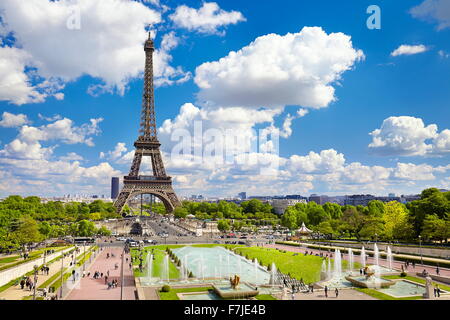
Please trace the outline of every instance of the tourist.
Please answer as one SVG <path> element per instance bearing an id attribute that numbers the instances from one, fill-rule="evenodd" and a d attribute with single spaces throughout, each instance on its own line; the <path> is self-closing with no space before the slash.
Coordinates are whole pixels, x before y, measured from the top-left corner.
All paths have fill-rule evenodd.
<path id="1" fill-rule="evenodd" d="M 436 274 L 439 275 L 439 266 L 437 266 L 436 269 Z"/>
<path id="2" fill-rule="evenodd" d="M 106 285 L 108 281 L 108 277 L 106 274 L 105 276 L 105 283 Z"/>
<path id="3" fill-rule="evenodd" d="M 335 292 L 336 298 L 338 298 L 339 292 L 338 288 L 335 288 Z"/>
<path id="4" fill-rule="evenodd" d="M 359 272 L 360 270 L 360 275 L 364 274 L 363 273 L 362 269 L 360 267 Z"/>
<path id="5" fill-rule="evenodd" d="M 434 289 L 434 297 L 437 297 L 437 286 L 435 286 Z"/>
<path id="6" fill-rule="evenodd" d="M 23 278 L 20 282 L 20 285 L 21 289 L 24 289 L 25 284 L 25 280 Z"/>
<path id="7" fill-rule="evenodd" d="M 100 273 L 100 278 L 103 278 L 103 273 Z"/>
<path id="8" fill-rule="evenodd" d="M 438 285 L 437 287 L 437 291 L 438 299 L 440 296 L 440 289 Z"/>
<path id="9" fill-rule="evenodd" d="M 107 270 L 107 275 L 109 278 L 110 273 L 109 275 L 109 270 Z"/>
<path id="10" fill-rule="evenodd" d="M 325 294 L 326 299 L 328 296 L 328 288 L 326 285 L 324 290 Z"/>
<path id="11" fill-rule="evenodd" d="M 413 269 L 415 269 L 415 261 L 412 262 Z"/>

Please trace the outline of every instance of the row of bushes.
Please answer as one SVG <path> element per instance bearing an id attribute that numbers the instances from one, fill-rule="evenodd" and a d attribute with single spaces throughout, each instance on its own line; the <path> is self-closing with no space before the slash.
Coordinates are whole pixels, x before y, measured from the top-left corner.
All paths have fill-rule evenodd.
<path id="1" fill-rule="evenodd" d="M 173 262 L 177 267 L 181 267 L 182 262 L 181 261 L 176 254 L 174 254 L 172 250 L 168 247 L 166 247 L 166 252 L 169 256 Z M 187 270 L 188 272 L 188 276 L 189 278 L 193 278 L 194 276 L 192 272 L 192 271 Z"/>

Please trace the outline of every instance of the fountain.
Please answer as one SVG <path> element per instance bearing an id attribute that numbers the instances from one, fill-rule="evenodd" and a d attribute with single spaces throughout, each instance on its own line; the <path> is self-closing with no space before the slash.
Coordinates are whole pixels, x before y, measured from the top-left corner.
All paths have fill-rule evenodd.
<path id="1" fill-rule="evenodd" d="M 393 258 L 391 250 L 391 249 L 388 245 L 387 250 L 387 259 L 388 265 L 387 267 L 391 270 L 392 270 L 393 262 Z"/>
<path id="2" fill-rule="evenodd" d="M 328 263 L 327 274 L 327 278 L 329 281 L 332 277 L 331 259 L 332 258 L 328 258 Z"/>
<path id="3" fill-rule="evenodd" d="M 348 249 L 349 261 L 349 265 L 348 269 L 350 274 L 352 274 L 354 265 L 354 257 L 353 252 L 351 248 Z"/>
<path id="4" fill-rule="evenodd" d="M 276 279 L 277 269 L 275 263 L 272 263 L 271 266 L 270 275 L 270 279 L 269 284 L 271 285 L 275 285 L 276 283 Z"/>
<path id="5" fill-rule="evenodd" d="M 363 268 L 366 267 L 366 255 L 364 245 L 361 250 L 360 256 L 361 260 L 361 264 Z"/>
<path id="6" fill-rule="evenodd" d="M 255 279 L 255 283 L 257 283 L 258 277 L 258 261 L 255 257 L 254 261 L 254 265 Z"/>
<path id="7" fill-rule="evenodd" d="M 169 280 L 169 256 L 167 253 L 164 257 L 163 263 L 162 276 L 163 277 L 161 277 L 163 281 L 165 280 L 168 284 Z"/>
<path id="8" fill-rule="evenodd" d="M 148 253 L 147 256 L 147 277 L 146 281 L 149 283 L 150 283 L 153 275 L 152 273 L 153 261 L 153 254 Z"/>
<path id="9" fill-rule="evenodd" d="M 320 278 L 322 280 L 324 280 L 328 278 L 327 268 L 325 260 L 323 260 L 322 263 Z"/>
<path id="10" fill-rule="evenodd" d="M 339 249 L 335 249 L 335 253 L 333 278 L 339 279 L 342 275 L 342 268 L 341 253 Z"/>
<path id="11" fill-rule="evenodd" d="M 379 250 L 377 245 L 375 242 L 374 247 L 374 258 L 375 264 L 378 268 L 379 264 Z"/>

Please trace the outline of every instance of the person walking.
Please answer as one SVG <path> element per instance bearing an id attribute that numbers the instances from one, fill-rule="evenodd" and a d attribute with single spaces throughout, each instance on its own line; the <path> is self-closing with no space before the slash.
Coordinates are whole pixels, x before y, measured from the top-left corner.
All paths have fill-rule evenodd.
<path id="1" fill-rule="evenodd" d="M 325 294 L 325 297 L 328 298 L 328 288 L 326 285 L 324 290 Z"/>
<path id="2" fill-rule="evenodd" d="M 336 298 L 338 298 L 339 292 L 338 288 L 335 288 L 335 292 Z"/>
<path id="3" fill-rule="evenodd" d="M 439 275 L 439 266 L 437 266 L 436 269 L 436 274 Z"/>
<path id="4" fill-rule="evenodd" d="M 105 284 L 107 284 L 108 280 L 108 275 L 105 275 Z"/>

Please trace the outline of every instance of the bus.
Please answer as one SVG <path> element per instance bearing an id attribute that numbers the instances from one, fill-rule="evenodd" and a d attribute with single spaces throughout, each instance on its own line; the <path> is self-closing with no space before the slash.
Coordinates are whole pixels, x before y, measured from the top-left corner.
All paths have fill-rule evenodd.
<path id="1" fill-rule="evenodd" d="M 81 244 L 85 243 L 87 244 L 91 243 L 95 243 L 95 238 L 91 237 L 76 237 L 78 238 L 74 238 L 73 241 L 76 244 Z"/>

